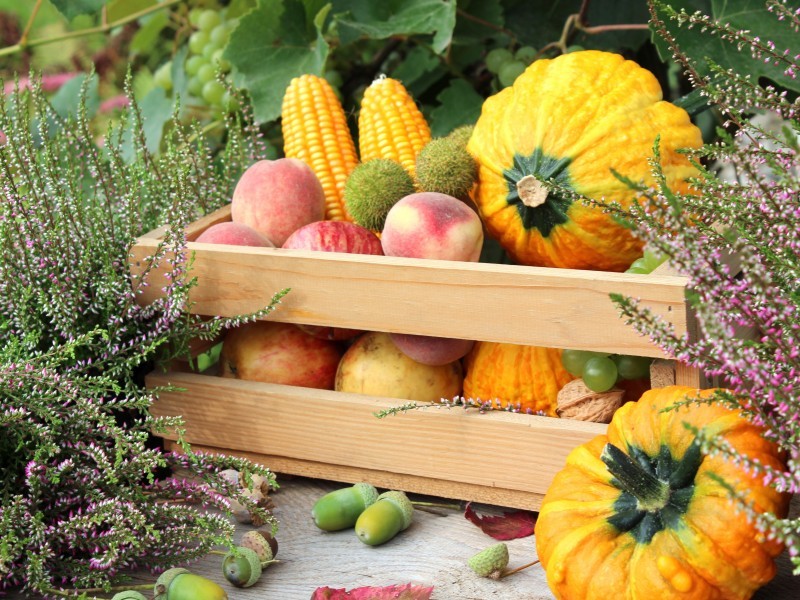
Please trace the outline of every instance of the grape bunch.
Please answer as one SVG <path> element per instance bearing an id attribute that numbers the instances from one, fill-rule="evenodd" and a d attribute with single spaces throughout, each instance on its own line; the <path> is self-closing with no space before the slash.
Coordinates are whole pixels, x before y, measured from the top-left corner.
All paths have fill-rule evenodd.
<path id="1" fill-rule="evenodd" d="M 511 86 L 517 78 L 535 58 L 537 53 L 536 49 L 530 46 L 522 46 L 514 52 L 506 48 L 495 48 L 488 52 L 485 61 L 486 67 L 488 71 L 496 75 L 499 85 L 503 88 Z"/>
<path id="2" fill-rule="evenodd" d="M 582 379 L 587 388 L 595 392 L 600 393 L 610 390 L 620 379 L 631 380 L 641 379 L 649 376 L 652 359 L 645 357 L 568 349 L 564 349 L 561 356 L 562 364 L 569 373 Z"/>
<path id="3" fill-rule="evenodd" d="M 185 61 L 184 68 L 189 78 L 187 86 L 189 94 L 196 99 L 204 101 L 209 107 L 229 111 L 236 109 L 236 101 L 217 77 L 218 72 L 229 73 L 231 66 L 222 56 L 232 31 L 237 23 L 237 19 L 226 19 L 225 8 L 197 8 L 189 11 L 189 22 L 194 30 L 188 38 L 188 55 Z M 171 76 L 172 66 L 170 61 L 161 66 L 154 74 L 155 83 L 168 91 L 172 88 Z"/>
<path id="4" fill-rule="evenodd" d="M 643 255 L 641 258 L 635 260 L 625 272 L 627 273 L 642 274 L 648 274 L 666 261 L 667 256 L 660 255 L 648 248 L 645 248 Z"/>

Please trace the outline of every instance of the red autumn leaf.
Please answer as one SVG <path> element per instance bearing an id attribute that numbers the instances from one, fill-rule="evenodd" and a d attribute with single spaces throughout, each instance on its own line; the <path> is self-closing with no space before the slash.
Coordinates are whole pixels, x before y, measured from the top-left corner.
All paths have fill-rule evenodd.
<path id="1" fill-rule="evenodd" d="M 395 585 L 384 587 L 360 587 L 348 591 L 344 589 L 335 589 L 328 587 L 316 588 L 310 600 L 429 600 L 433 591 L 433 587 L 426 587 L 406 584 L 404 585 Z"/>
<path id="2" fill-rule="evenodd" d="M 481 515 L 473 510 L 469 502 L 465 510 L 465 517 L 480 528 L 483 532 L 498 540 L 510 540 L 529 536 L 533 534 L 536 521 L 536 516 L 535 512 L 519 510 L 510 512 L 505 512 L 501 515 Z"/>

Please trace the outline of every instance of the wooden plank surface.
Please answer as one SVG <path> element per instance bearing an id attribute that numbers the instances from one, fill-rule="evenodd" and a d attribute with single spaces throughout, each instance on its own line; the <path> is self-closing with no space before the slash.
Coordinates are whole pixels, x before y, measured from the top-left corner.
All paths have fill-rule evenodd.
<path id="1" fill-rule="evenodd" d="M 194 254 L 193 274 L 199 283 L 192 291 L 193 313 L 209 315 L 234 316 L 263 308 L 275 292 L 290 287 L 291 291 L 270 318 L 280 321 L 502 342 L 604 351 L 645 356 L 662 356 L 660 349 L 623 322 L 607 295 L 617 291 L 636 298 L 674 325 L 679 334 L 687 330 L 687 314 L 684 295 L 685 278 L 669 275 L 638 275 L 562 269 L 291 250 L 227 246 L 190 242 L 188 246 Z M 143 236 L 132 250 L 131 271 L 137 275 L 144 271 L 159 242 L 151 236 Z M 157 298 L 166 282 L 161 271 L 153 275 L 139 301 L 145 304 Z M 225 212 L 212 214 L 189 231 L 190 240 L 210 223 L 225 219 Z"/>
<path id="2" fill-rule="evenodd" d="M 345 481 L 352 480 L 353 469 L 390 474 L 394 477 L 406 476 L 410 489 L 444 495 L 446 490 L 464 497 L 535 508 L 571 449 L 605 431 L 607 425 L 503 412 L 482 413 L 461 408 L 430 407 L 378 420 L 373 413 L 405 403 L 401 400 L 239 380 L 189 373 L 151 373 L 146 380 L 147 387 L 175 386 L 185 391 L 162 391 L 150 411 L 157 416 L 181 416 L 185 422 L 186 438 L 191 444 L 276 458 L 293 459 L 294 473 L 329 477 Z M 301 468 L 313 463 L 345 467 L 337 477 L 334 470 L 311 472 Z M 425 480 L 440 480 L 436 487 L 425 487 Z M 478 495 L 478 488 L 485 488 L 486 496 Z M 503 495 L 504 490 L 525 493 Z M 447 481 L 465 486 L 448 486 Z"/>

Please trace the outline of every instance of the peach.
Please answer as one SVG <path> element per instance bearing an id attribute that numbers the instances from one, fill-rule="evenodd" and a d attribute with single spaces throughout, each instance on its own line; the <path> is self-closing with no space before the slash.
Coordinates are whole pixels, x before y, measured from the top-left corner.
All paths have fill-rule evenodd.
<path id="1" fill-rule="evenodd" d="M 325 197 L 321 183 L 311 168 L 301 160 L 292 158 L 283 158 L 274 160 L 261 160 L 250 166 L 241 176 L 234 190 L 231 205 L 231 221 L 247 225 L 264 235 L 278 247 L 282 246 L 291 233 L 308 223 L 323 220 L 325 215 Z"/>
<path id="2" fill-rule="evenodd" d="M 405 354 L 414 360 L 423 364 L 435 366 L 447 364 L 460 359 L 468 353 L 474 344 L 473 340 L 397 333 L 391 333 L 390 336 L 393 343 Z"/>
<path id="3" fill-rule="evenodd" d="M 221 377 L 322 389 L 333 389 L 337 370 L 343 351 L 339 344 L 307 334 L 293 324 L 268 321 L 256 321 L 231 329 L 225 336 L 220 356 Z"/>
<path id="4" fill-rule="evenodd" d="M 319 251 L 360 254 L 379 255 L 383 254 L 380 240 L 374 232 L 357 224 L 345 221 L 338 221 L 324 220 L 310 223 L 301 227 L 292 233 L 283 244 L 281 248 L 292 249 L 303 249 Z"/>
<path id="5" fill-rule="evenodd" d="M 381 241 L 385 255 L 407 257 L 477 262 L 480 256 L 484 237 L 482 223 L 478 215 L 464 203 L 456 198 L 445 194 L 434 192 L 421 192 L 408 195 L 397 202 L 388 212 L 382 232 Z"/>
<path id="6" fill-rule="evenodd" d="M 231 222 L 222 222 L 213 225 L 204 231 L 196 238 L 196 242 L 245 246 L 266 247 L 275 247 L 268 238 L 252 228 L 244 224 Z"/>

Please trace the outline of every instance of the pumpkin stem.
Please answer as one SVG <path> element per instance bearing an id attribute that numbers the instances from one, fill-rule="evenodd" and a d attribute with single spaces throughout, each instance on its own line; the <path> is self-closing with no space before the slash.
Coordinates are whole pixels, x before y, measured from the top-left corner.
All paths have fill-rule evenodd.
<path id="1" fill-rule="evenodd" d="M 623 491 L 627 492 L 637 499 L 638 509 L 650 512 L 660 510 L 666 506 L 670 498 L 670 488 L 667 482 L 662 481 L 652 474 L 646 471 L 643 467 L 627 454 L 612 444 L 607 443 L 604 447 L 600 458 L 617 481 L 613 483 Z"/>
<path id="2" fill-rule="evenodd" d="M 518 195 L 524 205 L 533 208 L 538 207 L 546 202 L 548 195 L 548 191 L 541 181 L 532 175 L 525 175 L 516 184 Z"/>

